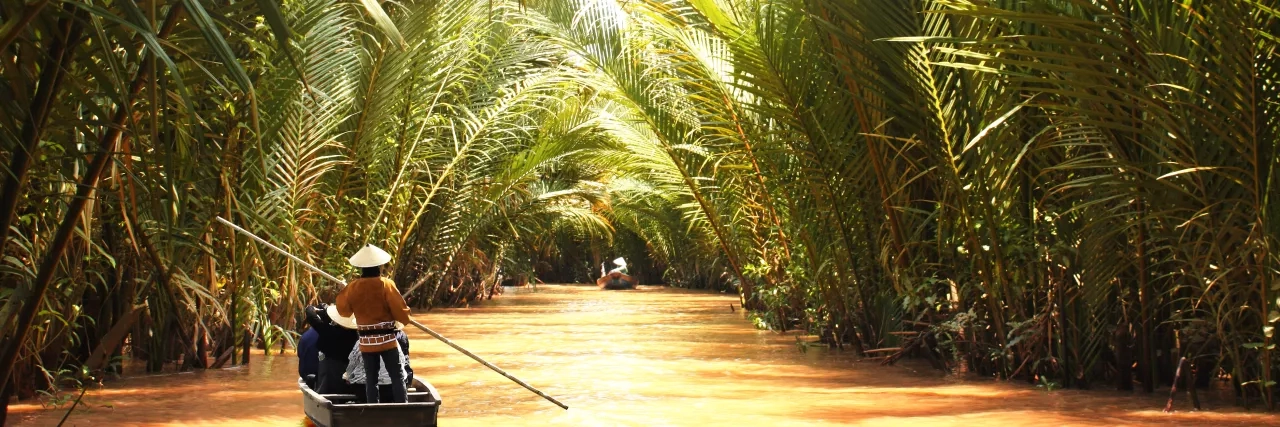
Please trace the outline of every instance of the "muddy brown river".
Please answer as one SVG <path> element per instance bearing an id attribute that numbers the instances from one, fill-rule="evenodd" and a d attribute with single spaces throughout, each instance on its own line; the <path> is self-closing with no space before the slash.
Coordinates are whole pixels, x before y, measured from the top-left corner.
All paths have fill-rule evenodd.
<path id="1" fill-rule="evenodd" d="M 1162 413 L 1167 388 L 1155 395 L 1115 391 L 1043 390 L 1026 384 L 948 377 L 910 360 L 891 368 L 858 359 L 847 352 L 812 349 L 801 353 L 793 336 L 755 329 L 736 306 L 736 296 L 647 286 L 635 291 L 599 291 L 593 286 L 541 285 L 534 289 L 521 288 L 472 308 L 434 310 L 414 317 L 458 344 L 570 406 L 568 411 L 557 407 L 419 331 L 410 332 L 412 365 L 417 375 L 435 385 L 444 399 L 439 423 L 445 426 L 831 426 L 835 425 L 1020 426 L 1073 425 L 1280 425 L 1280 415 L 1246 411 L 1237 407 L 1221 393 L 1202 392 L 1206 412 L 1191 412 L 1185 396 L 1178 396 L 1176 414 Z M 296 357 L 292 354 L 265 356 L 255 350 L 251 364 L 237 368 L 165 375 L 137 376 L 108 381 L 104 388 L 91 390 L 84 399 L 87 408 L 74 411 L 65 425 L 299 426 L 303 419 L 300 394 L 296 387 Z M 45 410 L 38 403 L 23 402 L 10 408 L 10 425 L 25 426 L 56 425 L 66 410 Z"/>

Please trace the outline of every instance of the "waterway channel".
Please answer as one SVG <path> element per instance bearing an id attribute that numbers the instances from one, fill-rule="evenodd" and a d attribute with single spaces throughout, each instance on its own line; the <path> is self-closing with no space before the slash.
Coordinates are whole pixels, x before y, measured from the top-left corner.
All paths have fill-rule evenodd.
<path id="1" fill-rule="evenodd" d="M 1045 390 L 1023 383 L 949 377 L 911 360 L 889 367 L 854 357 L 851 352 L 812 348 L 802 351 L 794 336 L 756 329 L 737 306 L 736 296 L 651 286 L 631 291 L 602 291 L 586 285 L 540 285 L 535 288 L 510 288 L 505 295 L 468 308 L 439 309 L 414 315 L 416 319 L 464 347 L 570 406 L 566 412 L 421 332 L 411 331 L 411 363 L 417 375 L 433 383 L 444 397 L 440 420 L 443 426 L 832 426 L 836 425 L 1009 426 L 1082 425 L 1280 425 L 1280 415 L 1245 411 L 1219 393 L 1204 393 L 1206 411 L 1190 412 L 1185 397 L 1179 397 L 1174 415 L 1161 412 L 1168 390 L 1153 395 L 1105 390 Z M 127 376 L 87 392 L 84 407 L 73 412 L 65 425 L 299 426 L 302 420 L 301 396 L 296 387 L 296 357 L 292 354 L 264 356 L 255 350 L 249 365 L 228 369 L 158 375 Z M 10 424 L 21 426 L 56 425 L 66 411 L 43 409 L 38 403 L 24 402 L 10 407 Z"/>

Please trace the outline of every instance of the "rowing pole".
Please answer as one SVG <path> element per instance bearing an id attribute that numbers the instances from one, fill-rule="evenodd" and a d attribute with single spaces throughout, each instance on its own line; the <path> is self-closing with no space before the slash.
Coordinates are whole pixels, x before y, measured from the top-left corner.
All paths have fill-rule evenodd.
<path id="1" fill-rule="evenodd" d="M 505 377 L 564 409 L 569 409 L 566 405 L 488 362 L 456 344 L 417 321 L 410 319 L 410 323 L 430 335 Z M 219 216 L 215 218 L 220 222 L 293 260 L 328 279 L 329 279 L 345 287 L 346 283 L 338 278 L 299 258 L 244 229 Z"/>

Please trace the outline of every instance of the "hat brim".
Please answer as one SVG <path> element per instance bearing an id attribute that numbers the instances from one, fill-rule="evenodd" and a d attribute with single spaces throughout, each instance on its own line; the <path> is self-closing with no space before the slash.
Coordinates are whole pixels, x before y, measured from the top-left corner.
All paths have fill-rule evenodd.
<path id="1" fill-rule="evenodd" d="M 368 245 L 361 249 L 349 259 L 350 264 L 358 268 L 365 268 L 381 266 L 391 261 L 391 255 L 385 251 L 373 245 Z"/>
<path id="2" fill-rule="evenodd" d="M 354 314 L 351 316 L 342 316 L 339 314 L 335 304 L 331 304 L 327 307 L 326 312 L 334 323 L 347 329 L 357 329 L 356 322 L 354 318 Z"/>

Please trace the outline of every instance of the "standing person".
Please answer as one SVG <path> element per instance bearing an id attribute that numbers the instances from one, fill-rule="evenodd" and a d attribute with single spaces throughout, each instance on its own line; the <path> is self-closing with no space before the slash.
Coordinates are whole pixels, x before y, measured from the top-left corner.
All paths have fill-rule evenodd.
<path id="1" fill-rule="evenodd" d="M 344 316 L 354 315 L 358 326 L 359 340 L 358 346 L 362 355 L 366 379 L 378 378 L 379 372 L 384 365 L 390 377 L 392 391 L 391 401 L 395 403 L 407 402 L 407 392 L 400 364 L 401 351 L 397 339 L 397 321 L 402 325 L 411 323 L 410 310 L 392 280 L 381 277 L 380 267 L 391 260 L 391 256 L 386 252 L 372 245 L 367 245 L 350 258 L 350 264 L 361 269 L 361 276 L 347 285 L 337 296 L 336 304 L 339 315 Z M 365 381 L 366 395 L 369 403 L 380 403 L 377 381 Z"/>

